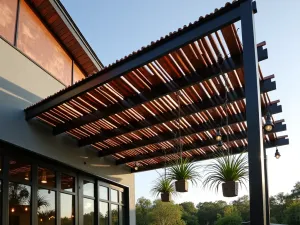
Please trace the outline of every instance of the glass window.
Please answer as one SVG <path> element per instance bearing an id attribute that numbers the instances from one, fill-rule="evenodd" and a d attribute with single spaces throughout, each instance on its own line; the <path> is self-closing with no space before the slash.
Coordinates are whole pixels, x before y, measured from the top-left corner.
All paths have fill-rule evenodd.
<path id="1" fill-rule="evenodd" d="M 112 222 L 112 225 L 119 225 L 119 206 L 117 205 L 111 204 L 111 212 L 112 220 L 111 218 Z"/>
<path id="2" fill-rule="evenodd" d="M 55 192 L 50 190 L 44 189 L 40 189 L 38 190 L 37 199 L 37 204 L 38 210 L 37 208 L 38 214 L 38 224 L 41 225 L 47 224 L 48 225 L 55 225 L 55 220 L 56 210 L 55 206 L 56 196 Z"/>
<path id="3" fill-rule="evenodd" d="M 75 178 L 73 177 L 68 175 L 62 174 L 61 177 L 61 189 L 65 191 L 67 191 L 74 192 L 75 190 L 75 180 L 74 182 Z"/>
<path id="4" fill-rule="evenodd" d="M 108 188 L 106 187 L 100 186 L 99 191 L 99 193 L 100 199 L 107 200 L 108 200 Z"/>
<path id="5" fill-rule="evenodd" d="M 121 192 L 121 204 L 125 204 L 125 196 L 124 192 Z"/>
<path id="6" fill-rule="evenodd" d="M 56 182 L 55 173 L 52 171 L 48 169 L 39 167 L 38 170 L 38 181 L 39 185 L 40 185 L 51 188 L 55 188 L 56 184 Z"/>
<path id="7" fill-rule="evenodd" d="M 84 198 L 83 201 L 83 217 L 84 221 L 83 225 L 93 225 L 94 223 L 94 200 Z"/>
<path id="8" fill-rule="evenodd" d="M 111 201 L 116 202 L 120 201 L 119 200 L 119 195 L 118 197 L 119 193 L 119 192 L 115 190 L 111 189 Z"/>
<path id="9" fill-rule="evenodd" d="M 2 157 L 0 155 L 0 176 L 2 173 Z"/>
<path id="10" fill-rule="evenodd" d="M 0 179 L 0 218 L 3 218 L 2 217 L 2 182 Z M 1 223 L 1 219 L 0 220 Z"/>
<path id="11" fill-rule="evenodd" d="M 9 177 L 16 180 L 21 180 L 30 181 L 31 179 L 31 165 L 25 163 L 21 163 L 14 160 L 10 160 L 9 163 Z"/>
<path id="12" fill-rule="evenodd" d="M 9 224 L 12 225 L 22 225 L 27 224 L 29 225 L 31 221 L 30 219 L 31 211 L 31 187 L 26 185 L 10 182 L 9 183 Z"/>
<path id="13" fill-rule="evenodd" d="M 60 206 L 61 214 L 61 225 L 73 225 L 75 221 L 75 199 L 73 195 L 72 195 L 61 193 L 61 208 Z"/>
<path id="14" fill-rule="evenodd" d="M 84 181 L 83 184 L 83 195 L 90 196 L 90 197 L 94 197 L 94 183 L 88 181 Z"/>
<path id="15" fill-rule="evenodd" d="M 108 213 L 108 203 L 104 202 L 100 202 L 99 207 L 99 225 L 107 225 L 109 224 Z"/>

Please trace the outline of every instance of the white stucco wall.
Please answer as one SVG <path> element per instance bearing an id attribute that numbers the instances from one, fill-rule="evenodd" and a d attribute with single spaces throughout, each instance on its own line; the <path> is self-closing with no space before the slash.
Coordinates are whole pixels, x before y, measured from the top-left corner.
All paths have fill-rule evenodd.
<path id="1" fill-rule="evenodd" d="M 23 110 L 32 104 L 62 89 L 64 86 L 13 47 L 0 38 L 0 139 L 4 140 L 38 153 L 99 176 L 110 179 L 127 186 L 130 188 L 130 224 L 135 225 L 135 201 L 134 174 L 130 173 L 129 169 L 123 166 L 116 166 L 111 158 L 98 158 L 94 149 L 90 148 L 78 148 L 75 140 L 66 135 L 52 136 L 52 129 L 48 126 L 36 120 L 28 122 L 25 119 Z M 101 165 L 98 167 L 92 167 L 91 164 Z M 87 156 L 89 159 L 84 159 L 79 156 Z M 85 166 L 83 161 L 87 161 Z"/>

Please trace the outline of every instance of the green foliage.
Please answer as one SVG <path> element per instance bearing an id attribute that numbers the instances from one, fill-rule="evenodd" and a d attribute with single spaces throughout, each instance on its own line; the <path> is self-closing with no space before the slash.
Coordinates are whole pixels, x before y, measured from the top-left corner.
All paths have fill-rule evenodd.
<path id="1" fill-rule="evenodd" d="M 194 204 L 193 202 L 185 202 L 180 204 L 181 208 L 182 207 L 183 212 L 182 216 L 182 220 L 187 224 L 185 225 L 198 225 L 197 209 Z"/>
<path id="2" fill-rule="evenodd" d="M 290 206 L 289 205 L 285 211 L 285 222 L 289 225 L 300 225 L 300 201 L 295 201 Z"/>
<path id="3" fill-rule="evenodd" d="M 217 220 L 216 225 L 241 225 L 242 221 L 242 218 L 238 215 L 236 215 L 232 214 L 234 215 L 229 215 L 222 217 Z"/>
<path id="4" fill-rule="evenodd" d="M 158 200 L 154 201 L 153 208 L 150 215 L 152 220 L 152 221 L 151 225 L 185 225 L 184 221 L 181 219 L 182 215 L 182 208 L 178 205 L 175 204 L 171 202 L 162 202 Z"/>
<path id="5" fill-rule="evenodd" d="M 300 199 L 300 182 L 297 182 L 294 186 L 294 187 L 291 192 L 292 192 L 291 197 L 293 199 Z"/>
<path id="6" fill-rule="evenodd" d="M 152 205 L 151 201 L 147 199 L 142 197 L 137 200 L 136 209 L 136 215 L 137 225 L 147 225 L 151 222 L 149 214 L 151 209 Z"/>
<path id="7" fill-rule="evenodd" d="M 232 205 L 227 205 L 226 207 L 225 205 L 224 212 L 224 217 L 229 216 L 236 216 L 241 217 L 240 214 L 240 213 L 236 207 Z"/>
<path id="8" fill-rule="evenodd" d="M 198 221 L 200 225 L 213 225 L 217 219 L 220 214 L 222 216 L 224 213 L 224 209 L 227 204 L 225 201 L 217 201 L 215 202 L 208 202 L 200 203 L 197 205 L 198 211 L 197 216 L 198 214 Z"/>
<path id="9" fill-rule="evenodd" d="M 282 192 L 270 197 L 270 214 L 277 222 L 281 224 L 284 223 L 285 215 L 285 211 L 287 207 L 290 203 L 289 196 Z"/>
<path id="10" fill-rule="evenodd" d="M 240 213 L 241 218 L 242 216 L 243 221 L 250 221 L 250 205 L 249 198 L 246 194 L 245 196 L 240 197 L 236 200 L 233 201 L 232 204 Z"/>
<path id="11" fill-rule="evenodd" d="M 211 189 L 216 189 L 217 192 L 219 187 L 223 182 L 230 181 L 236 181 L 242 185 L 246 186 L 246 182 L 248 181 L 248 163 L 247 156 L 242 153 L 237 155 L 231 155 L 223 153 L 218 153 L 217 158 L 213 160 L 213 162 L 206 167 L 206 173 L 205 178 L 203 182 L 204 187 Z"/>
<path id="12" fill-rule="evenodd" d="M 176 194 L 172 181 L 170 179 L 163 176 L 162 176 L 156 180 L 153 187 L 152 186 L 151 192 L 154 196 L 158 197 L 160 193 L 167 193 Z"/>
<path id="13" fill-rule="evenodd" d="M 200 181 L 201 177 L 198 171 L 198 170 L 200 167 L 194 163 L 190 162 L 189 159 L 185 158 L 186 159 L 180 159 L 169 168 L 168 171 L 167 175 L 170 180 L 190 180 L 193 185 L 197 185 L 198 181 Z"/>

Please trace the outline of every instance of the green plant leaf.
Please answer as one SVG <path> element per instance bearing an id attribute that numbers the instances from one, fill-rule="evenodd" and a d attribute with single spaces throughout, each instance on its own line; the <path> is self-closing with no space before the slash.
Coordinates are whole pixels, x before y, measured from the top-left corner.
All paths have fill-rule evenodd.
<path id="1" fill-rule="evenodd" d="M 171 180 L 190 180 L 192 184 L 193 185 L 197 185 L 198 181 L 201 181 L 201 176 L 199 172 L 200 166 L 192 162 L 190 162 L 188 158 L 184 158 L 186 159 L 181 159 L 177 161 L 169 168 L 168 167 L 167 177 Z"/>
<path id="2" fill-rule="evenodd" d="M 216 154 L 217 158 L 213 160 L 213 162 L 205 167 L 205 173 L 206 171 L 205 177 L 203 182 L 203 186 L 209 189 L 215 189 L 217 192 L 219 187 L 222 183 L 229 181 L 233 181 L 237 182 L 242 186 L 246 186 L 248 179 L 248 164 L 247 155 L 244 154 L 244 152 L 237 155 L 231 155 L 228 153 L 221 152 Z"/>
<path id="3" fill-rule="evenodd" d="M 151 190 L 152 195 L 156 197 L 158 197 L 160 193 L 170 193 L 174 195 L 176 193 L 175 190 L 174 186 L 171 180 L 164 176 L 160 176 L 155 182 L 154 180 L 154 185 Z"/>

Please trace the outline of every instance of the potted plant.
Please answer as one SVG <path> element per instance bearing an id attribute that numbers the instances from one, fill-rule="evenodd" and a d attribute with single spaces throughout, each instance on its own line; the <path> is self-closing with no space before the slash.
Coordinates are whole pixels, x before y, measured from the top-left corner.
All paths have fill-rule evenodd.
<path id="1" fill-rule="evenodd" d="M 173 194 L 175 194 L 174 186 L 173 185 L 172 180 L 169 179 L 165 176 L 161 176 L 160 178 L 156 180 L 152 189 L 151 190 L 152 194 L 157 197 L 160 195 L 161 195 L 161 201 L 164 202 L 170 202 L 172 198 L 171 198 Z"/>
<path id="2" fill-rule="evenodd" d="M 191 162 L 190 162 L 188 158 L 182 159 L 182 158 L 179 160 L 172 166 L 168 169 L 167 177 L 171 180 L 176 180 L 175 183 L 175 190 L 178 192 L 187 192 L 188 190 L 188 179 L 193 185 L 196 184 L 201 178 L 201 177 L 198 171 L 199 167 L 199 166 Z"/>
<path id="3" fill-rule="evenodd" d="M 207 187 L 211 189 L 216 189 L 217 192 L 219 187 L 222 183 L 223 197 L 234 197 L 238 195 L 238 185 L 243 186 L 242 185 L 246 186 L 246 182 L 248 181 L 248 162 L 246 154 L 241 153 L 237 155 L 231 155 L 223 153 L 218 153 L 216 159 L 210 164 L 205 168 L 206 174 L 203 183 L 204 187 Z"/>

